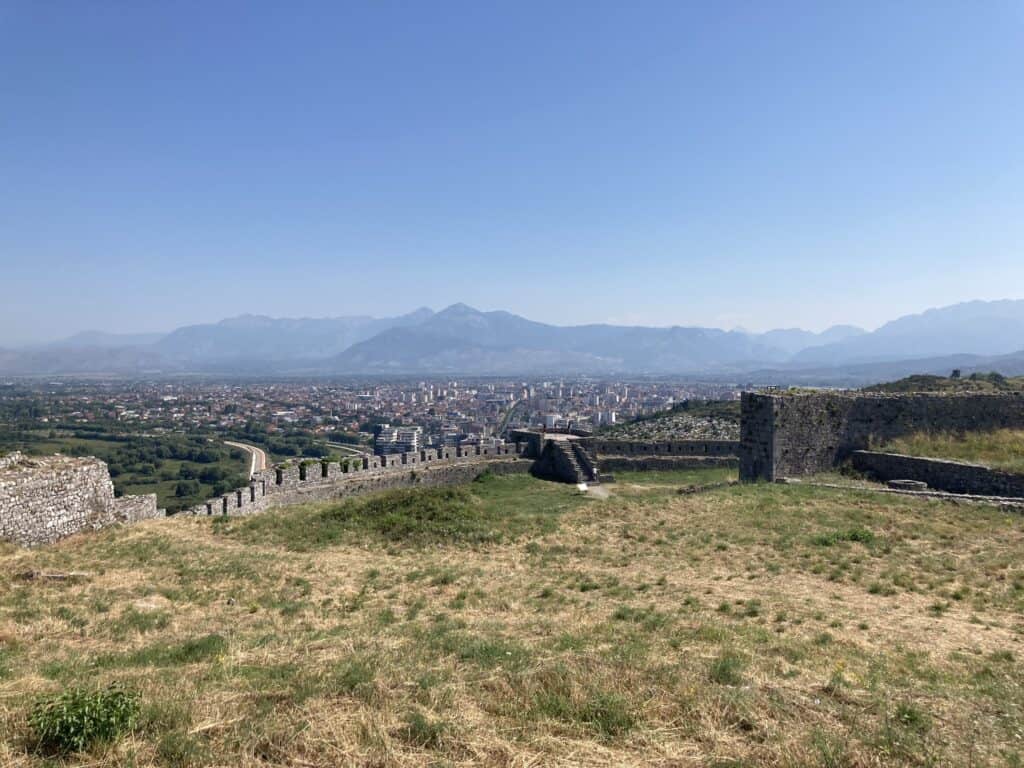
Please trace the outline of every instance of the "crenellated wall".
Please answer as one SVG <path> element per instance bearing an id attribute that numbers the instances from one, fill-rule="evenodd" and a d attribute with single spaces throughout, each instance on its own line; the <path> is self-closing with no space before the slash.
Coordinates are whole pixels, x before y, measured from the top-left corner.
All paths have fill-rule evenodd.
<path id="1" fill-rule="evenodd" d="M 497 448 L 482 449 L 478 447 L 421 451 L 413 453 L 366 457 L 361 461 L 344 463 L 315 460 L 306 460 L 296 464 L 282 465 L 255 473 L 249 485 L 186 510 L 182 514 L 205 515 L 243 515 L 259 513 L 271 508 L 309 501 L 339 499 L 392 488 L 454 484 L 471 481 L 485 472 L 500 474 L 528 472 L 532 462 L 521 457 L 514 446 L 508 445 Z"/>
<path id="2" fill-rule="evenodd" d="M 25 546 L 50 543 L 83 530 L 95 530 L 119 523 L 129 523 L 164 515 L 157 507 L 155 494 L 115 498 L 113 486 L 106 463 L 92 457 L 69 457 L 58 454 L 44 457 L 29 457 L 16 453 L 4 458 L 0 465 L 0 538 Z"/>

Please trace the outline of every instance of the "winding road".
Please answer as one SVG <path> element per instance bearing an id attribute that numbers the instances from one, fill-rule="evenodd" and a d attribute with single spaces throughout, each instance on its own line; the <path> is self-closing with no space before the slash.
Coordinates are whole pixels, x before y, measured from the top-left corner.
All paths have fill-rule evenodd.
<path id="1" fill-rule="evenodd" d="M 232 441 L 224 441 L 226 445 L 244 450 L 250 454 L 251 459 L 249 476 L 250 480 L 256 472 L 266 469 L 267 465 L 267 457 L 264 450 L 255 446 Z"/>

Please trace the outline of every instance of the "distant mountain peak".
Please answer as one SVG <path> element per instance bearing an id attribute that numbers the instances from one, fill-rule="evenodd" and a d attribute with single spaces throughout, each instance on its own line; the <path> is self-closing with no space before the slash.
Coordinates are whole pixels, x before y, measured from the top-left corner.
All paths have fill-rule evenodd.
<path id="1" fill-rule="evenodd" d="M 264 315 L 260 315 L 248 313 L 244 313 L 239 315 L 221 320 L 216 325 L 227 328 L 246 328 L 266 326 L 275 322 L 274 318 Z"/>
<path id="2" fill-rule="evenodd" d="M 484 314 L 475 308 L 460 302 L 450 305 L 436 314 L 440 316 L 445 315 L 477 315 Z"/>

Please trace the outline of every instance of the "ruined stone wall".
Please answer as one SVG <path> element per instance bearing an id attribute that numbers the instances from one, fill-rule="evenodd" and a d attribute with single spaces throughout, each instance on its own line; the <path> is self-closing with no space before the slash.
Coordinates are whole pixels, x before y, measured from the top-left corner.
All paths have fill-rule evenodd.
<path id="1" fill-rule="evenodd" d="M 1024 475 L 995 470 L 980 465 L 942 459 L 926 458 L 879 452 L 853 451 L 852 462 L 855 468 L 868 474 L 875 479 L 883 481 L 898 479 L 916 480 L 926 483 L 930 488 L 953 493 L 987 495 L 1006 497 L 1024 497 Z"/>
<path id="2" fill-rule="evenodd" d="M 116 499 L 106 463 L 91 457 L 80 458 L 58 455 L 43 457 L 28 457 L 13 453 L 0 464 L 0 537 L 24 546 L 32 546 L 53 542 L 82 530 L 95 530 L 118 523 L 129 523 L 163 515 L 157 508 L 155 495 L 133 496 Z"/>
<path id="3" fill-rule="evenodd" d="M 1017 393 L 985 394 L 929 394 L 883 395 L 837 392 L 817 392 L 802 394 L 765 394 L 743 393 L 741 402 L 740 478 L 747 481 L 805 475 L 830 469 L 849 457 L 856 450 L 864 450 L 893 438 L 920 431 L 945 432 L 980 431 L 1011 427 L 1024 427 L 1024 395 Z"/>

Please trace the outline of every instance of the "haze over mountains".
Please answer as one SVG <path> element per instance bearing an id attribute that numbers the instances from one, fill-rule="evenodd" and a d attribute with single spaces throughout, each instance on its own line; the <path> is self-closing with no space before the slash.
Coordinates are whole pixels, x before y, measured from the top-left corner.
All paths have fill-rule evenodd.
<path id="1" fill-rule="evenodd" d="M 603 325 L 557 326 L 533 321 L 504 311 L 482 312 L 460 303 L 435 313 L 425 307 L 395 318 L 345 317 L 314 319 L 283 319 L 246 315 L 211 324 L 185 326 L 165 335 L 82 332 L 54 344 L 0 352 L 0 375 L 213 373 L 222 374 L 476 374 L 583 373 L 728 375 L 745 374 L 813 381 L 888 375 L 888 371 L 945 372 L 951 366 L 1017 373 L 1024 362 L 1024 299 L 989 302 L 969 302 L 896 319 L 869 333 L 853 326 L 835 326 L 819 334 L 790 328 L 760 334 L 699 327 L 652 328 Z"/>

